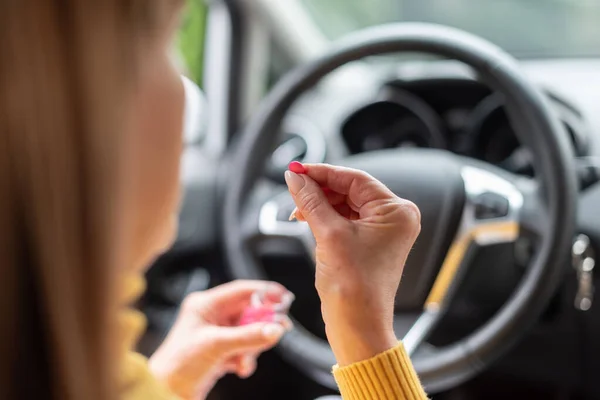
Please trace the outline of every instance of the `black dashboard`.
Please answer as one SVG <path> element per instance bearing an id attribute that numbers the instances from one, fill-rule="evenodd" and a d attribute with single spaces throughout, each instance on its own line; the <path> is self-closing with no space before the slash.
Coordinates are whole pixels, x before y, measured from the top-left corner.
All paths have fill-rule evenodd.
<path id="1" fill-rule="evenodd" d="M 534 175 L 533 164 L 527 147 L 520 143 L 504 107 L 502 97 L 477 79 L 461 73 L 453 73 L 455 65 L 451 63 L 439 62 L 436 72 L 428 73 L 429 66 L 424 66 L 421 76 L 406 78 L 401 73 L 381 79 L 368 90 L 365 96 L 363 88 L 352 94 L 342 89 L 334 107 L 324 105 L 324 101 L 331 100 L 332 94 L 315 90 L 298 109 L 294 127 L 284 128 L 285 134 L 281 149 L 274 154 L 279 158 L 271 163 L 272 176 L 277 176 L 289 161 L 321 162 L 339 156 L 395 147 L 421 147 L 445 149 L 458 154 L 492 163 L 514 173 L 530 176 Z M 550 86 L 543 85 L 542 89 L 555 112 L 563 123 L 565 131 L 569 136 L 574 156 L 581 157 L 592 155 L 593 130 L 584 112 L 575 105 L 568 94 L 557 92 Z M 317 147 L 316 141 L 328 146 L 326 151 L 318 151 L 320 158 L 307 154 L 307 149 Z M 299 129 L 298 118 L 306 119 L 305 130 Z M 289 158 L 281 159 L 281 154 L 287 154 Z"/>
<path id="2" fill-rule="evenodd" d="M 360 108 L 350 115 L 341 127 L 341 134 L 351 153 L 357 153 L 395 147 L 420 147 L 444 149 L 466 156 L 478 159 L 503 167 L 511 172 L 529 175 L 534 173 L 530 153 L 519 142 L 503 106 L 502 98 L 477 81 L 447 78 L 410 81 L 397 80 L 387 83 L 381 90 L 376 100 Z M 575 156 L 587 156 L 587 133 L 581 115 L 560 98 L 548 96 L 571 139 Z"/>

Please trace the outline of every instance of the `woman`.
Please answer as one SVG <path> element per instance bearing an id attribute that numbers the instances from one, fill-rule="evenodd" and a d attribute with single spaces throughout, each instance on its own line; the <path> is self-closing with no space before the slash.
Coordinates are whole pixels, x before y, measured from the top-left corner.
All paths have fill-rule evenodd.
<path id="1" fill-rule="evenodd" d="M 149 362 L 131 351 L 144 325 L 143 316 L 127 307 L 143 292 L 143 271 L 157 254 L 169 247 L 175 237 L 183 105 L 181 80 L 168 55 L 181 6 L 180 0 L 3 0 L 0 4 L 0 261 L 0 399 L 111 400 L 195 399 L 204 397 L 220 376 L 231 371 L 243 377 L 252 374 L 257 354 L 275 345 L 285 331 L 287 320 L 238 326 L 234 323 L 254 291 L 264 289 L 277 298 L 288 294 L 279 284 L 264 282 L 234 282 L 187 298 L 170 335 Z M 317 240 L 317 285 L 329 339 L 339 365 L 333 369 L 344 399 L 421 398 L 425 396 L 401 344 L 397 344 L 392 325 L 393 304 L 405 259 L 419 231 L 419 212 L 413 204 L 395 197 L 386 187 L 364 173 L 323 165 L 310 165 L 307 175 L 286 174 L 286 181 L 299 209 L 297 216 L 309 223 Z M 326 196 L 319 187 L 326 185 L 333 191 Z"/>

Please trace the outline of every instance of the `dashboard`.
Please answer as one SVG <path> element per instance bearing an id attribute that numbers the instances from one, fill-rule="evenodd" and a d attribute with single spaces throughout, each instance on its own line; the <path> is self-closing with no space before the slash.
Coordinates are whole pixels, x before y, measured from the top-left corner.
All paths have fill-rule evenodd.
<path id="1" fill-rule="evenodd" d="M 421 147 L 445 149 L 458 154 L 488 162 L 514 173 L 530 176 L 535 175 L 532 159 L 525 143 L 521 143 L 510 120 L 501 95 L 487 87 L 459 63 L 448 61 L 430 62 L 424 63 L 405 63 L 392 73 L 383 74 L 365 83 L 356 85 L 345 79 L 346 85 L 317 87 L 300 101 L 291 117 L 283 126 L 284 136 L 269 165 L 269 175 L 276 180 L 290 161 L 317 162 L 334 162 L 338 158 L 353 154 L 395 147 Z M 539 84 L 552 108 L 563 123 L 565 133 L 569 136 L 574 157 L 593 156 L 600 129 L 600 121 L 591 121 L 589 116 L 595 117 L 596 113 L 587 114 L 586 110 L 595 108 L 600 96 L 600 81 L 592 75 L 573 77 L 573 67 L 577 66 L 582 71 L 592 71 L 589 61 L 550 62 L 538 63 L 534 61 L 524 64 L 524 68 Z M 594 86 L 598 89 L 591 103 L 577 104 L 589 97 L 589 90 Z M 574 79 L 582 79 L 577 86 L 569 85 L 565 91 L 562 84 Z M 600 72 L 600 62 L 590 62 L 597 67 Z"/>
<path id="2" fill-rule="evenodd" d="M 450 79 L 427 79 L 407 82 L 398 80 L 388 83 L 382 88 L 377 100 L 360 108 L 350 115 L 341 127 L 341 134 L 350 151 L 356 153 L 398 147 L 419 147 L 443 149 L 491 163 L 515 173 L 533 175 L 533 165 L 530 153 L 520 143 L 510 123 L 500 95 L 492 92 L 483 85 L 475 81 L 448 78 Z M 576 156 L 586 156 L 586 137 L 581 118 L 577 112 L 552 96 L 552 103 L 570 137 Z"/>

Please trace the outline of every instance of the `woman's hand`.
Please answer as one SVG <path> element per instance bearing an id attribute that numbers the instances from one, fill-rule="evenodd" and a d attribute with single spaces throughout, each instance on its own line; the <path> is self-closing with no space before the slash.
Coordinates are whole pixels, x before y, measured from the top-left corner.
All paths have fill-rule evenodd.
<path id="1" fill-rule="evenodd" d="M 251 295 L 256 291 L 265 290 L 272 300 L 277 301 L 291 294 L 283 286 L 272 282 L 250 281 L 234 281 L 206 291 L 191 294 L 184 300 L 178 318 L 166 339 L 149 361 L 150 368 L 157 378 L 161 380 L 177 395 L 183 399 L 204 399 L 219 378 L 228 373 L 235 373 L 242 378 L 250 377 L 256 368 L 256 359 L 260 353 L 273 347 L 291 326 L 290 320 L 286 316 L 273 323 L 257 323 L 241 326 L 236 326 L 241 314 L 249 304 Z"/>
<path id="2" fill-rule="evenodd" d="M 322 310 L 327 336 L 339 365 L 343 366 L 369 358 L 396 345 L 397 341 L 393 329 L 394 302 L 406 259 L 420 230 L 420 212 L 414 204 L 398 197 L 379 181 L 361 171 L 321 164 L 306 165 L 306 174 L 296 174 L 287 170 L 285 178 L 298 209 L 296 218 L 307 221 L 316 239 L 316 287 L 322 302 Z"/>

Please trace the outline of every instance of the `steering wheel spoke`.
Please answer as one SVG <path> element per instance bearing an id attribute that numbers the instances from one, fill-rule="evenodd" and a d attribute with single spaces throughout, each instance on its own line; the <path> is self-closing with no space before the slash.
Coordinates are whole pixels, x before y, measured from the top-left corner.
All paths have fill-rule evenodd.
<path id="1" fill-rule="evenodd" d="M 421 343 L 427 338 L 443 314 L 467 269 L 471 263 L 472 258 L 478 248 L 491 245 L 514 242 L 518 239 L 520 230 L 520 219 L 524 201 L 524 196 L 514 183 L 488 170 L 467 165 L 460 168 L 465 190 L 465 202 L 459 228 L 426 299 L 423 312 L 403 338 L 404 344 L 409 354 L 413 354 Z"/>
<path id="2" fill-rule="evenodd" d="M 258 216 L 248 217 L 249 221 L 244 225 L 249 225 L 246 229 L 248 240 L 264 240 L 273 238 L 284 239 L 289 239 L 299 243 L 314 261 L 316 242 L 307 223 L 289 220 L 289 216 L 294 208 L 294 204 L 289 192 L 283 191 L 269 198 L 258 207 Z"/>
<path id="3" fill-rule="evenodd" d="M 417 319 L 408 331 L 403 337 L 402 341 L 406 351 L 411 357 L 419 347 L 428 337 L 435 327 L 441 316 L 440 310 L 425 310 Z"/>

